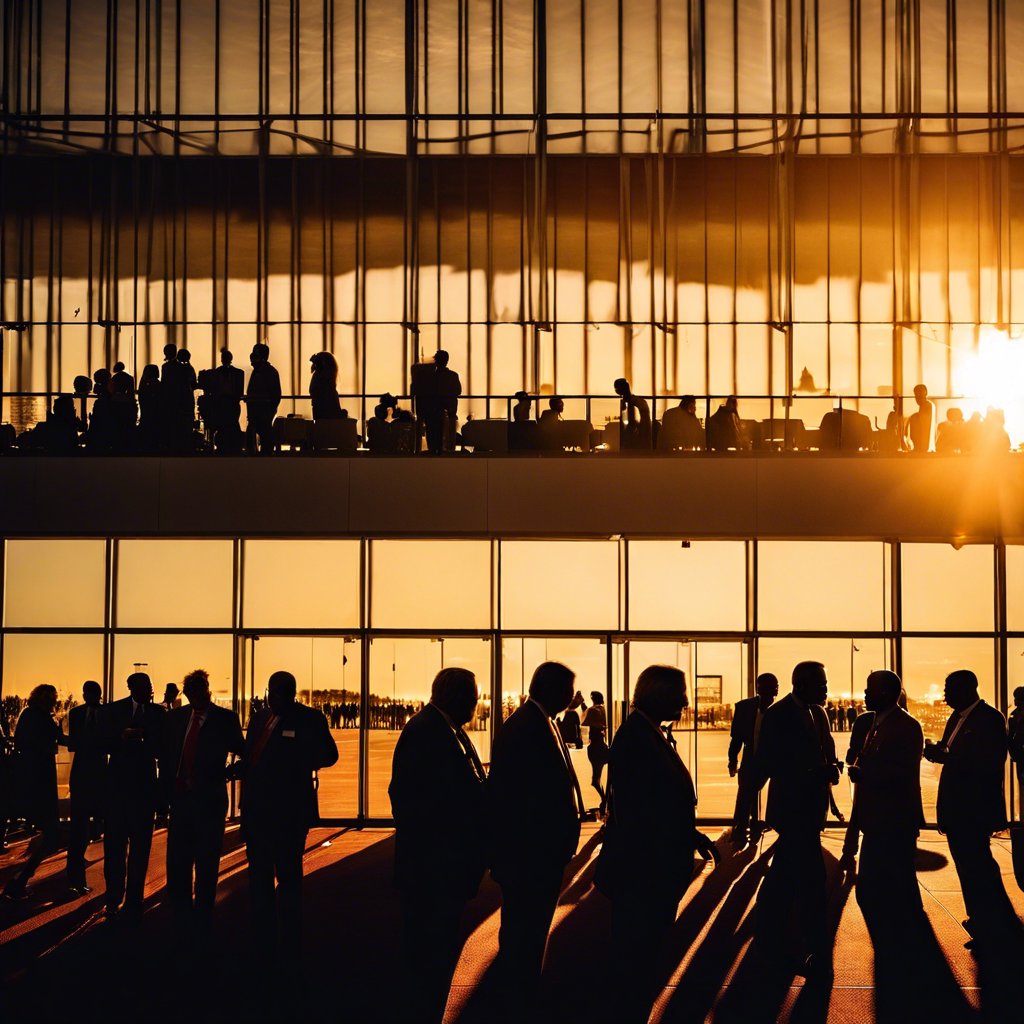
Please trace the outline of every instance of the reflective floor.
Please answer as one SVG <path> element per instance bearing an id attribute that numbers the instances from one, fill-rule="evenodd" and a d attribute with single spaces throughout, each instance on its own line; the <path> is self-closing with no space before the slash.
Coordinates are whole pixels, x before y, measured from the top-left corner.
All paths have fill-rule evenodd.
<path id="1" fill-rule="evenodd" d="M 138 931 L 122 931 L 102 924 L 102 847 L 90 846 L 89 880 L 97 889 L 88 899 L 65 900 L 61 859 L 49 860 L 38 874 L 34 902 L 0 905 L 0 940 L 5 950 L 0 975 L 0 1018 L 7 1022 L 66 1020 L 73 1005 L 75 1021 L 148 1020 L 324 1020 L 382 1022 L 392 1019 L 396 987 L 401 981 L 398 957 L 398 904 L 390 879 L 393 840 L 390 830 L 316 830 L 310 834 L 306 858 L 306 939 L 299 978 L 254 976 L 244 940 L 248 920 L 244 852 L 236 828 L 227 835 L 218 900 L 218 940 L 214 954 L 196 965 L 185 949 L 175 947 L 163 891 L 164 832 L 155 837 L 144 919 Z M 890 1019 L 883 996 L 875 991 L 875 970 L 870 941 L 853 892 L 835 870 L 842 834 L 829 831 L 824 837 L 835 938 L 835 984 L 822 992 L 793 978 L 769 991 L 752 983 L 749 945 L 753 897 L 770 855 L 771 835 L 757 848 L 733 855 L 722 842 L 723 861 L 716 869 L 706 866 L 683 900 L 671 940 L 673 972 L 653 1012 L 652 1021 L 868 1021 Z M 979 964 L 963 947 L 963 899 L 942 836 L 927 832 L 919 843 L 919 879 L 935 943 L 935 960 L 926 995 L 940 999 L 941 1013 L 919 1018 L 934 1021 L 1019 1021 L 1018 962 L 1009 955 Z M 555 919 L 545 977 L 545 996 L 552 1021 L 603 1021 L 606 1004 L 608 905 L 590 883 L 596 845 L 595 826 L 587 826 Z M 448 1023 L 477 1024 L 494 1019 L 481 985 L 496 951 L 499 899 L 497 888 L 487 881 L 465 917 L 466 942 L 445 1016 Z M 1024 914 L 1024 897 L 1013 882 L 1006 838 L 993 844 L 1017 911 Z M 0 858 L 0 875 L 6 876 L 21 844 Z"/>

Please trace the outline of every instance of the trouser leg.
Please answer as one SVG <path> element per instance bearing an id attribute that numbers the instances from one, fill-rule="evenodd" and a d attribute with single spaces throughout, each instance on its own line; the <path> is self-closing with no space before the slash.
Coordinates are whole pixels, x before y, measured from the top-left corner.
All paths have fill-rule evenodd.
<path id="1" fill-rule="evenodd" d="M 402 940 L 404 975 L 408 980 L 404 1020 L 418 1024 L 438 1024 L 442 1021 L 459 953 L 458 939 L 460 918 L 465 902 L 462 898 L 415 892 L 402 893 Z"/>
<path id="2" fill-rule="evenodd" d="M 191 924 L 193 904 L 193 870 L 195 862 L 196 836 L 193 810 L 184 799 L 175 801 L 171 806 L 167 832 L 166 869 L 168 897 L 174 914 L 176 927 L 179 931 L 187 929 Z"/>
<path id="3" fill-rule="evenodd" d="M 43 860 L 58 849 L 60 834 L 59 821 L 55 813 L 38 824 L 39 831 L 29 843 L 26 853 L 26 857 L 15 878 L 15 887 L 23 888 L 31 878 Z"/>
<path id="4" fill-rule="evenodd" d="M 557 878 L 533 879 L 502 884 L 502 903 L 499 936 L 498 968 L 507 1003 L 515 1018 L 532 1013 L 538 997 L 547 938 L 556 907 L 562 879 L 560 873 Z"/>
<path id="5" fill-rule="evenodd" d="M 105 902 L 108 910 L 116 910 L 124 900 L 126 877 L 126 862 L 128 851 L 128 825 L 122 812 L 109 814 L 105 824 L 104 841 L 104 868 Z"/>
<path id="6" fill-rule="evenodd" d="M 255 937 L 265 953 L 272 954 L 276 948 L 277 932 L 276 920 L 274 851 L 270 837 L 261 831 L 246 833 L 246 850 L 250 901 Z"/>
<path id="7" fill-rule="evenodd" d="M 738 835 L 746 833 L 756 824 L 756 812 L 758 789 L 751 777 L 751 773 L 741 769 L 738 774 L 737 796 L 734 811 L 734 829 Z"/>
<path id="8" fill-rule="evenodd" d="M 208 933 L 212 924 L 225 826 L 224 815 L 208 810 L 196 824 L 195 882 L 194 913 L 197 930 L 203 934 Z"/>
<path id="9" fill-rule="evenodd" d="M 126 882 L 126 903 L 135 908 L 140 908 L 143 902 L 145 885 L 152 843 L 154 823 L 154 812 L 149 806 L 141 806 L 135 810 L 130 826 Z"/>
<path id="10" fill-rule="evenodd" d="M 960 881 L 968 916 L 974 926 L 976 935 L 982 932 L 995 933 L 1019 929 L 1020 922 L 1006 892 L 998 865 L 991 853 L 990 834 L 976 831 L 952 831 L 946 835 L 950 851 Z"/>
<path id="11" fill-rule="evenodd" d="M 646 1024 L 655 998 L 666 937 L 674 918 L 679 901 L 628 898 L 614 901 L 612 907 L 612 967 L 615 977 L 613 988 L 615 1001 L 615 1019 L 623 1024 Z"/>
<path id="12" fill-rule="evenodd" d="M 70 826 L 66 862 L 66 871 L 70 886 L 84 886 L 86 879 L 86 867 L 85 854 L 89 843 L 91 823 L 91 809 L 81 795 L 77 795 L 72 787 L 70 805 Z"/>

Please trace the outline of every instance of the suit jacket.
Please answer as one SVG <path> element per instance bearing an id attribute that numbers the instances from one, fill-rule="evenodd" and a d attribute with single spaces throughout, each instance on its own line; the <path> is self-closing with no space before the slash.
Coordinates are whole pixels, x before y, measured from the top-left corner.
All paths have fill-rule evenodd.
<path id="1" fill-rule="evenodd" d="M 874 712 L 866 712 L 857 716 L 853 724 L 850 735 L 850 742 L 845 760 L 848 765 L 853 764 L 858 758 L 863 749 L 864 744 L 874 720 Z"/>
<path id="2" fill-rule="evenodd" d="M 738 761 L 741 750 L 743 750 L 743 764 L 745 768 L 754 766 L 752 752 L 759 698 L 755 696 L 738 701 L 735 706 L 730 733 L 730 741 L 728 753 L 728 759 L 730 763 Z"/>
<path id="3" fill-rule="evenodd" d="M 56 755 L 61 732 L 59 726 L 50 713 L 27 705 L 19 716 L 14 733 L 14 753 L 16 788 L 18 803 L 22 816 L 35 825 L 43 825 L 57 818 L 58 810 Z"/>
<path id="4" fill-rule="evenodd" d="M 211 703 L 199 732 L 190 796 L 211 806 L 211 812 L 223 816 L 228 808 L 226 764 L 229 753 L 242 754 L 244 750 L 244 740 L 237 713 Z M 191 706 L 172 709 L 167 715 L 165 771 L 168 801 L 172 802 L 185 795 L 178 783 L 178 774 L 182 759 L 185 740 L 193 714 Z"/>
<path id="5" fill-rule="evenodd" d="M 792 693 L 774 704 L 765 713 L 761 728 L 756 768 L 760 785 L 770 779 L 766 810 L 766 823 L 780 833 L 787 830 L 804 829 L 821 830 L 828 808 L 830 765 L 834 758 L 834 746 L 825 710 L 817 705 L 801 706 Z"/>
<path id="6" fill-rule="evenodd" d="M 67 723 L 69 751 L 74 754 L 70 771 L 70 784 L 72 789 L 102 786 L 105 781 L 107 762 L 103 723 L 104 705 L 91 706 L 93 720 L 91 726 L 89 721 L 90 705 L 82 704 L 74 707 L 69 711 Z"/>
<path id="7" fill-rule="evenodd" d="M 124 729 L 134 728 L 132 699 L 127 697 L 104 706 L 104 727 L 105 745 L 109 755 L 107 775 L 108 786 L 114 806 L 134 805 L 138 807 L 148 806 L 155 810 L 162 802 L 158 781 L 158 763 L 164 752 L 164 723 L 166 712 L 163 707 L 152 702 L 144 705 L 140 737 L 124 738 Z"/>
<path id="8" fill-rule="evenodd" d="M 272 734 L 255 761 L 253 754 L 272 712 L 268 706 L 250 719 L 245 741 L 241 811 L 243 829 L 288 829 L 306 831 L 319 818 L 313 772 L 335 764 L 338 759 L 338 750 L 325 718 L 319 711 L 294 702 L 278 720 Z"/>
<path id="9" fill-rule="evenodd" d="M 1007 823 L 1004 784 L 1004 770 L 1007 753 L 1006 721 L 998 710 L 981 701 L 968 717 L 950 746 L 941 770 L 936 807 L 938 827 L 944 832 L 959 830 L 979 831 L 988 834 L 1005 828 Z M 956 712 L 947 723 L 944 737 L 947 741 L 956 720 Z"/>
<path id="10" fill-rule="evenodd" d="M 416 890 L 432 889 L 446 895 L 471 899 L 476 893 L 486 866 L 485 784 L 449 724 L 438 709 L 429 703 L 406 723 L 395 748 L 389 793 L 396 827 L 394 882 L 399 889 Z"/>
<path id="11" fill-rule="evenodd" d="M 660 899 L 678 903 L 693 875 L 696 831 L 694 783 L 686 767 L 659 732 L 658 726 L 636 710 L 631 713 L 617 732 L 609 752 L 609 816 L 595 878 L 596 886 L 612 899 Z"/>
<path id="12" fill-rule="evenodd" d="M 545 878 L 561 871 L 576 852 L 580 832 L 580 824 L 573 779 L 553 731 L 554 726 L 536 703 L 528 701 L 502 725 L 494 742 L 488 784 L 488 797 L 492 874 L 497 881 L 528 879 L 535 874 Z"/>
<path id="13" fill-rule="evenodd" d="M 869 734 L 857 760 L 861 778 L 856 785 L 857 821 L 865 835 L 918 832 L 924 820 L 920 784 L 920 765 L 923 749 L 923 734 L 920 724 L 901 707 L 894 707 L 882 720 L 874 732 Z M 869 718 L 868 728 L 873 727 L 876 716 L 872 711 L 858 717 L 856 725 Z"/>

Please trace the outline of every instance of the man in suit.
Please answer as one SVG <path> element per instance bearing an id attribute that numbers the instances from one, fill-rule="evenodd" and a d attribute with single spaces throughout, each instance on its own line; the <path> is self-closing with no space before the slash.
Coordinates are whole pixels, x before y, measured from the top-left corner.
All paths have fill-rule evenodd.
<path id="1" fill-rule="evenodd" d="M 322 713 L 296 702 L 296 680 L 290 672 L 273 672 L 268 682 L 267 706 L 250 718 L 245 743 L 241 813 L 241 826 L 247 845 L 250 896 L 255 926 L 264 952 L 272 956 L 279 937 L 281 950 L 295 957 L 300 952 L 303 854 L 308 829 L 319 819 L 313 773 L 338 762 L 338 750 Z"/>
<path id="2" fill-rule="evenodd" d="M 491 873 L 503 891 L 497 969 L 504 991 L 504 1004 L 511 1020 L 527 1020 L 537 997 L 547 937 L 561 889 L 565 867 L 576 852 L 579 839 L 581 802 L 578 784 L 568 752 L 552 719 L 569 705 L 575 692 L 575 674 L 561 663 L 545 662 L 538 666 L 530 682 L 529 699 L 504 722 L 494 741 L 488 791 L 491 843 Z"/>
<path id="3" fill-rule="evenodd" d="M 257 343 L 253 347 L 250 357 L 251 371 L 247 389 L 247 422 L 246 445 L 250 453 L 270 454 L 274 450 L 273 424 L 280 402 L 282 393 L 279 372 L 269 361 L 270 347 L 263 343 Z"/>
<path id="4" fill-rule="evenodd" d="M 678 905 L 693 876 L 695 851 L 700 850 L 706 859 L 718 858 L 712 843 L 696 829 L 696 794 L 691 776 L 660 728 L 663 722 L 676 722 L 688 704 L 684 674 L 675 667 L 651 666 L 642 671 L 634 689 L 633 710 L 618 731 L 609 752 L 609 816 L 594 883 L 612 902 L 612 959 L 618 981 L 615 1019 L 622 1022 L 646 1022 L 656 993 L 658 968 L 666 935 L 676 916 Z"/>
<path id="5" fill-rule="evenodd" d="M 926 742 L 924 756 L 941 767 L 936 809 L 938 827 L 945 834 L 962 888 L 968 918 L 964 926 L 972 936 L 968 948 L 992 945 L 1020 937 L 1021 925 L 1004 888 L 999 868 L 990 850 L 991 834 L 1007 826 L 1004 786 L 1004 772 L 1007 753 L 1006 723 L 1001 713 L 979 697 L 977 676 L 970 670 L 957 670 L 945 678 L 945 701 L 953 710 L 940 743 Z"/>
<path id="6" fill-rule="evenodd" d="M 153 703 L 153 688 L 149 675 L 140 672 L 129 675 L 127 682 L 130 696 L 106 705 L 104 728 L 106 748 L 110 755 L 107 769 L 108 789 L 104 842 L 104 875 L 106 890 L 106 911 L 108 918 L 118 914 L 123 899 L 125 915 L 132 924 L 141 919 L 145 883 L 152 841 L 155 814 L 162 803 L 158 780 L 158 762 L 163 750 L 164 709 Z"/>
<path id="7" fill-rule="evenodd" d="M 871 716 L 863 746 L 849 769 L 851 780 L 855 783 L 857 816 L 863 839 L 857 883 L 857 898 L 874 939 L 882 930 L 890 934 L 924 912 L 915 871 L 916 842 L 923 819 L 920 780 L 920 764 L 923 747 L 923 734 L 920 724 L 898 705 L 902 684 L 897 674 L 882 669 L 868 675 L 865 693 L 866 715 L 859 716 L 858 721 Z"/>
<path id="8" fill-rule="evenodd" d="M 755 841 L 759 836 L 760 830 L 757 818 L 757 803 L 761 788 L 755 766 L 756 754 L 765 712 L 774 703 L 779 691 L 779 681 L 773 673 L 762 673 L 757 678 L 755 685 L 756 696 L 737 702 L 733 716 L 728 754 L 728 768 L 730 777 L 739 776 L 731 839 L 738 846 L 745 845 L 749 837 Z M 742 752 L 742 764 L 738 763 Z"/>
<path id="9" fill-rule="evenodd" d="M 770 780 L 765 822 L 779 833 L 770 867 L 757 897 L 756 941 L 765 953 L 776 956 L 787 953 L 787 943 L 779 939 L 786 933 L 792 910 L 796 909 L 798 954 L 804 974 L 828 975 L 831 971 L 826 921 L 826 874 L 819 836 L 829 807 L 829 786 L 839 781 L 835 750 L 824 705 L 827 698 L 827 677 L 823 664 L 809 661 L 796 664 L 792 676 L 793 692 L 770 707 L 764 715 L 757 760 L 759 783 Z"/>
<path id="10" fill-rule="evenodd" d="M 68 750 L 74 754 L 70 772 L 70 834 L 67 850 L 66 870 L 72 895 L 85 895 L 93 890 L 87 885 L 85 855 L 95 823 L 103 821 L 106 792 L 107 757 L 102 722 L 101 688 L 98 682 L 90 680 L 84 683 L 82 691 L 84 703 L 72 708 L 68 715 Z"/>
<path id="11" fill-rule="evenodd" d="M 395 883 L 401 894 L 403 925 L 403 954 L 409 1022 L 440 1022 L 443 1018 L 447 997 L 458 956 L 459 921 L 467 900 L 475 897 L 486 866 L 485 774 L 477 752 L 463 727 L 472 719 L 479 697 L 475 675 L 465 668 L 443 668 L 433 680 L 430 700 L 404 727 L 395 748 L 389 793 L 395 822 Z"/>
<path id="12" fill-rule="evenodd" d="M 241 755 L 245 746 L 238 715 L 212 702 L 207 671 L 198 669 L 185 676 L 182 689 L 190 705 L 168 712 L 166 734 L 166 794 L 169 807 L 167 842 L 167 888 L 179 935 L 187 940 L 193 932 L 202 942 L 208 939 L 211 927 L 228 803 L 226 763 L 229 754 Z"/>

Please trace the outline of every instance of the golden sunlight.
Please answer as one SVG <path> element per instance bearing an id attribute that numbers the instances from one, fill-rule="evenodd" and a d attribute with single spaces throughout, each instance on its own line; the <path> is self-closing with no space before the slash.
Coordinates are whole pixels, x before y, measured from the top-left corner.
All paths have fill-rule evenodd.
<path id="1" fill-rule="evenodd" d="M 1024 338 L 1016 338 L 995 327 L 982 327 L 978 350 L 966 358 L 954 372 L 955 385 L 961 394 L 968 396 L 963 404 L 965 417 L 977 412 L 984 416 L 989 408 L 1002 410 L 1005 415 L 1005 426 L 1014 447 L 1024 442 Z"/>

